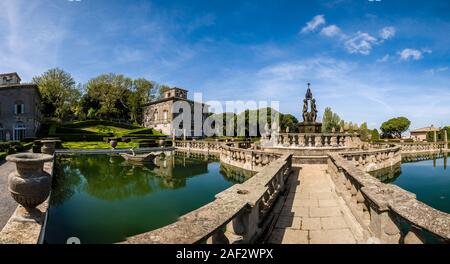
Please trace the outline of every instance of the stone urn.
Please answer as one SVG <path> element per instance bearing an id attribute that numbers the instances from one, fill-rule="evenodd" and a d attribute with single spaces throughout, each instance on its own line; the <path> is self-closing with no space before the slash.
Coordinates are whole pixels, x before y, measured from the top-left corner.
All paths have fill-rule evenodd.
<path id="1" fill-rule="evenodd" d="M 110 146 L 114 149 L 117 147 L 118 141 L 117 139 L 111 139 L 110 142 Z"/>
<path id="2" fill-rule="evenodd" d="M 41 148 L 41 153 L 51 155 L 53 155 L 55 151 L 56 147 L 56 143 L 60 142 L 58 141 L 60 140 L 49 139 L 47 140 L 41 140 L 42 147 Z"/>
<path id="3" fill-rule="evenodd" d="M 16 163 L 16 170 L 9 175 L 8 182 L 9 190 L 14 200 L 21 205 L 26 208 L 32 209 L 45 201 L 49 195 L 51 187 L 51 176 L 43 170 L 44 164 L 46 162 L 53 161 L 53 156 L 47 154 L 25 153 L 10 155 L 6 157 L 6 160 L 10 162 Z"/>
<path id="4" fill-rule="evenodd" d="M 158 143 L 159 147 L 164 147 L 165 145 L 165 140 L 161 139 L 162 140 L 158 140 Z"/>

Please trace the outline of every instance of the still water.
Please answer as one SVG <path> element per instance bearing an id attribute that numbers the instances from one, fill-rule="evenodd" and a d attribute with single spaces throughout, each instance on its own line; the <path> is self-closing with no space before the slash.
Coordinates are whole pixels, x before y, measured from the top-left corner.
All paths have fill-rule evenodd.
<path id="1" fill-rule="evenodd" d="M 107 155 L 92 155 L 60 156 L 55 166 L 55 176 L 53 184 L 45 237 L 45 243 L 66 243 L 67 239 L 73 237 L 80 239 L 81 243 L 114 243 L 122 241 L 127 237 L 153 230 L 175 222 L 179 217 L 204 205 L 214 200 L 215 195 L 236 183 L 245 181 L 250 176 L 246 173 L 222 167 L 220 162 L 202 157 L 191 158 L 184 153 L 173 154 L 158 158 L 155 165 L 141 165 L 129 163 L 119 156 Z"/>
<path id="2" fill-rule="evenodd" d="M 436 154 L 434 155 L 419 155 L 403 157 L 401 167 L 399 166 L 386 171 L 381 171 L 370 173 L 384 182 L 394 184 L 417 195 L 417 199 L 441 211 L 450 213 L 450 169 L 447 165 L 449 154 Z"/>

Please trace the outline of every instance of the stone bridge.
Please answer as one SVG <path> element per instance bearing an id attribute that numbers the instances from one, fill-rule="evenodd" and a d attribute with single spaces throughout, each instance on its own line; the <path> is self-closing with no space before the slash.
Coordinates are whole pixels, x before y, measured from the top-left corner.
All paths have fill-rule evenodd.
<path id="1" fill-rule="evenodd" d="M 252 178 L 242 184 L 237 184 L 216 196 L 216 200 L 180 218 L 178 222 L 154 231 L 128 238 L 124 243 L 291 243 L 297 244 L 308 243 L 450 243 L 450 215 L 439 211 L 417 200 L 415 195 L 391 184 L 385 184 L 368 174 L 368 172 L 392 166 L 401 162 L 402 153 L 429 151 L 447 151 L 446 145 L 438 144 L 411 146 L 381 144 L 367 146 L 363 149 L 327 153 L 327 164 L 303 164 L 299 166 L 293 165 L 293 154 L 263 151 L 252 148 L 240 148 L 237 143 L 230 143 L 195 141 L 175 142 L 175 147 L 180 150 L 219 154 L 222 163 L 257 172 Z"/>

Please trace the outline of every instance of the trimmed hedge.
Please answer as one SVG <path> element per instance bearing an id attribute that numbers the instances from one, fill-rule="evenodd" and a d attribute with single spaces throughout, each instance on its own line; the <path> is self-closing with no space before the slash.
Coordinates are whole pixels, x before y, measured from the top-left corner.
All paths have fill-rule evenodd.
<path id="1" fill-rule="evenodd" d="M 82 128 L 92 126 L 102 125 L 105 126 L 112 126 L 127 129 L 138 129 L 142 127 L 126 124 L 113 122 L 104 120 L 88 120 L 86 121 L 81 121 L 75 122 L 68 124 L 64 124 L 61 126 L 68 128 Z"/>

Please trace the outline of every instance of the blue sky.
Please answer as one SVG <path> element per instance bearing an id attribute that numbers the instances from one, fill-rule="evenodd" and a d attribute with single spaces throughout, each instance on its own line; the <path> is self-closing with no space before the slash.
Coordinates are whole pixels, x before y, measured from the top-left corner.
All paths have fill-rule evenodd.
<path id="1" fill-rule="evenodd" d="M 450 125 L 450 1 L 382 0 L 378 2 L 366 0 L 282 1 L 241 1 L 209 0 L 172 1 L 164 0 L 147 1 L 115 0 L 0 0 L 0 37 L 0 72 L 17 71 L 26 81 L 52 67 L 60 67 L 71 73 L 78 82 L 85 82 L 98 74 L 110 72 L 121 73 L 134 77 L 143 77 L 162 83 L 185 88 L 192 92 L 202 92 L 205 100 L 280 100 L 280 110 L 300 117 L 301 105 L 307 82 L 311 83 L 321 113 L 328 105 L 345 120 L 361 123 L 366 120 L 371 128 L 377 127 L 388 118 L 403 115 L 411 119 L 413 128 L 434 124 L 435 126 Z"/>

